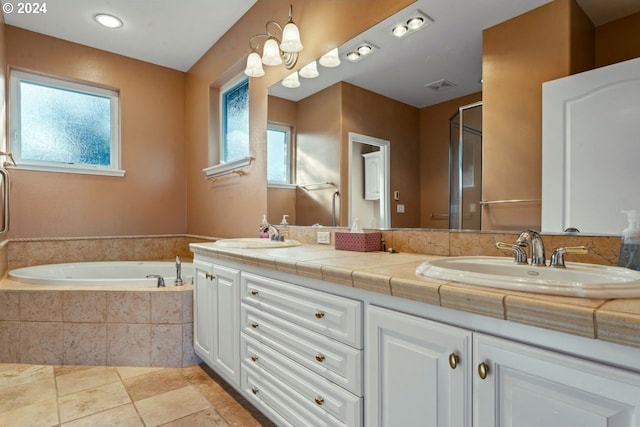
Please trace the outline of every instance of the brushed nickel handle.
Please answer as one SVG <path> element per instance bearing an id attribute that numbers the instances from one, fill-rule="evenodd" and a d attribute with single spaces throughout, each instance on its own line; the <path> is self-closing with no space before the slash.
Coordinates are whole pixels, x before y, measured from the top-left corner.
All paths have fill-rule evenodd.
<path id="1" fill-rule="evenodd" d="M 251 358 L 251 359 L 253 362 L 257 362 L 258 361 L 258 357 L 256 355 L 252 355 Z"/>
<path id="2" fill-rule="evenodd" d="M 252 387 L 251 392 L 252 390 L 252 393 L 257 395 L 259 391 L 259 389 L 255 387 Z"/>
<path id="3" fill-rule="evenodd" d="M 486 379 L 489 373 L 489 367 L 487 363 L 483 362 L 481 362 L 478 366 L 478 374 L 481 379 Z"/>
<path id="4" fill-rule="evenodd" d="M 456 369 L 460 361 L 460 360 L 459 356 L 455 353 L 451 353 L 448 359 L 451 369 Z"/>
<path id="5" fill-rule="evenodd" d="M 315 357 L 315 359 L 319 362 L 323 362 L 325 360 L 325 356 L 322 354 L 317 354 Z"/>
<path id="6" fill-rule="evenodd" d="M 319 396 L 314 399 L 316 404 L 320 406 L 322 406 L 324 403 L 324 399 L 320 396 Z"/>
<path id="7" fill-rule="evenodd" d="M 212 274 L 209 273 L 205 273 L 205 278 L 208 280 L 214 280 L 216 276 Z"/>
<path id="8" fill-rule="evenodd" d="M 318 311 L 315 313 L 315 317 L 319 319 L 320 319 L 324 318 L 325 314 L 325 313 L 321 311 Z"/>
<path id="9" fill-rule="evenodd" d="M 255 290 L 252 290 L 251 293 L 251 295 L 255 296 L 259 294 L 259 292 Z"/>
<path id="10" fill-rule="evenodd" d="M 259 324 L 257 323 L 251 323 L 251 327 L 255 329 L 257 329 L 259 326 Z"/>

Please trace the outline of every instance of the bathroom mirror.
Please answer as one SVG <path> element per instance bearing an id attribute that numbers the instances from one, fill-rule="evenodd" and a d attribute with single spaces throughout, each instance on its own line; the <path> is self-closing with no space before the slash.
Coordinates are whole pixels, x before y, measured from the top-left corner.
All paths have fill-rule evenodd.
<path id="1" fill-rule="evenodd" d="M 282 214 L 289 214 L 291 224 L 307 226 L 316 224 L 349 226 L 351 220 L 349 195 L 340 194 L 340 190 L 347 187 L 345 160 L 350 152 L 339 141 L 348 141 L 348 131 L 386 140 L 384 132 L 394 134 L 389 152 L 392 183 L 389 193 L 391 228 L 424 228 L 422 216 L 449 215 L 446 205 L 441 211 L 417 212 L 422 209 L 420 197 L 420 153 L 421 108 L 460 99 L 459 104 L 448 107 L 451 112 L 443 121 L 448 130 L 448 120 L 464 105 L 472 104 L 476 100 L 465 98 L 477 94 L 477 101 L 481 99 L 482 45 L 482 30 L 545 4 L 548 0 L 496 1 L 491 5 L 458 5 L 449 1 L 430 2 L 419 0 L 407 8 L 339 47 L 341 65 L 335 69 L 318 66 L 320 76 L 314 79 L 300 78 L 301 86 L 295 89 L 287 89 L 276 83 L 269 91 L 269 120 L 276 123 L 288 123 L 281 111 L 296 115 L 296 131 L 305 130 L 307 137 L 299 133 L 298 148 L 293 156 L 303 168 L 298 170 L 297 187 L 283 188 L 269 188 L 268 198 L 270 218 L 279 219 Z M 391 35 L 394 24 L 404 22 L 414 16 L 423 16 L 426 26 L 399 40 Z M 355 62 L 345 60 L 346 53 L 357 52 L 361 45 L 371 46 L 371 54 Z M 432 172 L 440 174 L 437 179 L 449 195 L 449 169 Z M 399 101 L 376 108 L 374 102 L 379 95 Z M 444 217 L 441 228 L 448 228 L 449 219 Z M 392 129 L 379 129 L 384 125 L 398 125 Z M 413 80 L 413 85 L 406 89 L 402 84 Z M 381 131 L 369 131 L 372 127 Z"/>

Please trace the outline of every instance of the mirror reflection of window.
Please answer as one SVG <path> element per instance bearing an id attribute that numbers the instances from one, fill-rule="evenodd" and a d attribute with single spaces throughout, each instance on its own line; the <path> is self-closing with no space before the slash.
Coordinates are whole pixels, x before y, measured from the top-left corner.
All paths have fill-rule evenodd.
<path id="1" fill-rule="evenodd" d="M 292 151 L 291 127 L 287 126 L 269 123 L 267 133 L 267 178 L 269 185 L 279 185 L 293 184 L 292 163 L 291 155 Z"/>
<path id="2" fill-rule="evenodd" d="M 222 162 L 227 162 L 247 157 L 249 156 L 249 82 L 247 78 L 233 80 L 221 88 L 221 127 L 222 131 L 221 136 L 221 158 Z"/>

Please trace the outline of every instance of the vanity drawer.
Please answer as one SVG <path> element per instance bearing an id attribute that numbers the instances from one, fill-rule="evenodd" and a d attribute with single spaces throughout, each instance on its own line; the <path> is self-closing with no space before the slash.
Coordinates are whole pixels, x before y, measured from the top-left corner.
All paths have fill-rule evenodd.
<path id="1" fill-rule="evenodd" d="M 247 379 L 247 387 L 253 395 L 269 403 L 270 406 L 280 405 L 278 412 L 283 417 L 295 425 L 330 426 L 359 426 L 362 421 L 363 404 L 362 399 L 348 392 L 327 380 L 293 362 L 276 351 L 250 337 L 243 335 L 241 349 L 243 372 Z M 292 409 L 282 408 L 293 401 Z M 290 412 L 298 412 L 298 416 L 292 419 Z M 302 416 L 302 424 L 299 416 Z M 243 390 L 245 385 L 243 379 Z"/>
<path id="2" fill-rule="evenodd" d="M 355 394 L 361 397 L 363 388 L 362 383 L 363 359 L 362 351 L 336 341 L 327 337 L 305 329 L 297 325 L 267 313 L 262 312 L 254 307 L 242 303 L 241 310 L 241 330 L 247 335 L 256 339 L 283 354 L 303 366 L 328 379 Z"/>
<path id="3" fill-rule="evenodd" d="M 242 273 L 241 292 L 242 301 L 259 308 L 280 318 L 288 320 L 301 326 L 350 345 L 362 349 L 362 302 L 317 291 L 275 280 L 246 273 Z"/>

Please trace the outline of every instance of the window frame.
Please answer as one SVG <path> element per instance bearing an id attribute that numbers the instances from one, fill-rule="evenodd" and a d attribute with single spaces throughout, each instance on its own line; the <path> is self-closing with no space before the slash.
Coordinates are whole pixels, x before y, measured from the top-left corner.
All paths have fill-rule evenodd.
<path id="1" fill-rule="evenodd" d="M 292 126 L 275 122 L 267 122 L 267 131 L 272 130 L 281 131 L 285 132 L 287 139 L 287 153 L 288 163 L 287 168 L 288 182 L 282 181 L 275 181 L 267 180 L 268 187 L 289 188 L 295 187 L 295 170 L 294 166 L 295 162 L 295 152 L 294 145 L 295 147 L 294 129 Z M 268 175 L 269 161 L 267 156 L 267 177 Z M 269 142 L 267 137 L 267 155 L 268 157 L 268 146 Z"/>
<path id="2" fill-rule="evenodd" d="M 249 106 L 250 102 L 249 97 L 249 78 L 243 74 L 240 74 L 220 87 L 219 103 L 220 137 L 219 151 L 218 153 L 220 161 L 219 163 L 222 164 L 233 162 L 250 157 L 251 148 L 250 146 L 249 123 L 247 123 L 247 151 L 246 155 L 238 158 L 230 159 L 226 158 L 227 145 L 226 132 L 227 115 L 225 95 L 243 85 L 247 85 L 247 112 L 249 115 Z"/>
<path id="3" fill-rule="evenodd" d="M 71 80 L 56 76 L 42 74 L 35 72 L 17 69 L 10 69 L 9 84 L 9 146 L 16 162 L 15 168 L 27 170 L 111 176 L 125 176 L 125 171 L 121 169 L 121 137 L 120 96 L 119 91 L 86 82 Z M 21 120 L 20 111 L 21 107 L 20 86 L 22 82 L 40 85 L 55 89 L 71 91 L 83 94 L 110 98 L 111 108 L 111 118 L 110 165 L 72 164 L 52 161 L 22 160 L 21 127 Z"/>

